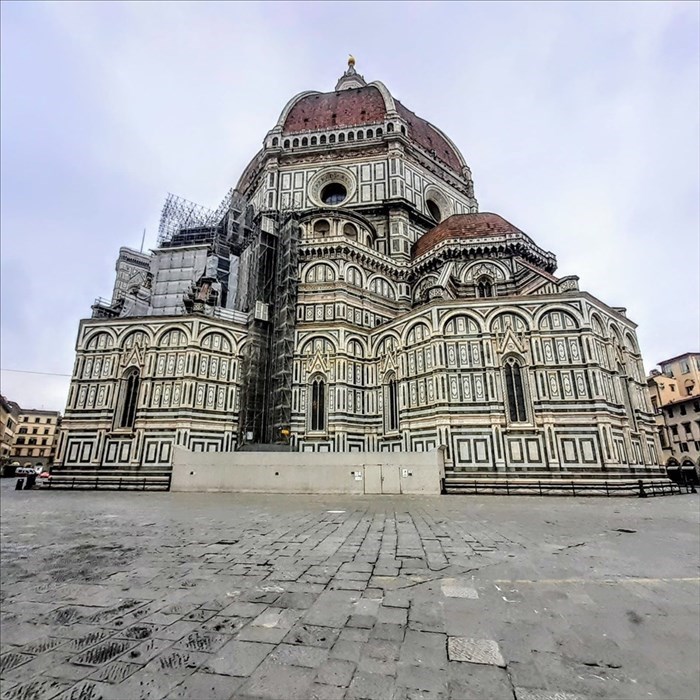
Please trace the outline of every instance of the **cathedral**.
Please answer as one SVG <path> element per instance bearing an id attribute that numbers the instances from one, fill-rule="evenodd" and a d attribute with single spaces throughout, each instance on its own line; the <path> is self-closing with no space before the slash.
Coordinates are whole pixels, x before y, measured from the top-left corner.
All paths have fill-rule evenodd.
<path id="1" fill-rule="evenodd" d="M 149 254 L 121 248 L 112 298 L 96 300 L 91 317 L 81 321 L 57 464 L 65 469 L 162 469 L 170 466 L 174 445 L 194 451 L 279 450 L 326 452 L 428 451 L 443 448 L 447 467 L 454 472 L 634 471 L 657 468 L 660 452 L 635 327 L 623 308 L 611 307 L 579 288 L 577 276 L 556 277 L 556 257 L 501 215 L 479 211 L 470 168 L 450 137 L 395 99 L 382 82 L 366 82 L 352 60 L 332 91 L 299 93 L 288 102 L 257 153 L 219 207 L 212 211 L 170 194 L 163 207 L 157 247 Z"/>

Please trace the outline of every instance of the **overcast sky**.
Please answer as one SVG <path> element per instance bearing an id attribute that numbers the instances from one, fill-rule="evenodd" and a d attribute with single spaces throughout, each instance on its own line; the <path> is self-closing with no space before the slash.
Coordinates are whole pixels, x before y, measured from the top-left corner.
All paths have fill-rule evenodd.
<path id="1" fill-rule="evenodd" d="M 303 90 L 332 91 L 351 51 L 367 81 L 380 80 L 409 108 L 443 129 L 462 151 L 473 172 L 480 209 L 499 213 L 558 256 L 560 275 L 578 274 L 581 287 L 613 306 L 625 306 L 638 328 L 647 370 L 663 359 L 700 348 L 699 4 L 694 2 L 388 3 L 99 2 L 37 3 L 3 1 L 2 6 L 1 157 L 2 393 L 23 406 L 64 410 L 69 377 L 17 374 L 6 369 L 70 374 L 79 318 L 88 316 L 95 296 L 111 297 L 116 256 L 122 244 L 138 248 L 146 227 L 146 248 L 155 244 L 161 204 L 169 191 L 214 208 L 239 176 L 290 97 Z"/>

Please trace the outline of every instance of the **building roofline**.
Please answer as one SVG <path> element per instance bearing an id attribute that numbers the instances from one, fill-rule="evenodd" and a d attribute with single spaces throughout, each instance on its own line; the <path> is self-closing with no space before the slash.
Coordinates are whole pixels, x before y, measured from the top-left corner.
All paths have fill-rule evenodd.
<path id="1" fill-rule="evenodd" d="M 659 361 L 657 364 L 660 365 L 669 363 L 687 357 L 697 356 L 700 355 L 700 352 L 694 351 L 690 351 L 692 352 L 687 352 L 671 358 Z"/>

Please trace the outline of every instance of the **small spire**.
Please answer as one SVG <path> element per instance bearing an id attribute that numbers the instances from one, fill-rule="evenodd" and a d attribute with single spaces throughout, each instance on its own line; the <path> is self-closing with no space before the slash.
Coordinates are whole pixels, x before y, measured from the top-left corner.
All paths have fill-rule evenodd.
<path id="1" fill-rule="evenodd" d="M 351 53 L 348 58 L 348 67 L 350 68 L 354 68 L 356 61 L 353 55 Z"/>

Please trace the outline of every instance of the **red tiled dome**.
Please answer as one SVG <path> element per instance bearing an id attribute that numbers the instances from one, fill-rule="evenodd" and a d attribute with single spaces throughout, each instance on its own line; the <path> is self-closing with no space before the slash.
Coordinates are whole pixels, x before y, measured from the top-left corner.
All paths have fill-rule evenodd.
<path id="1" fill-rule="evenodd" d="M 362 87 L 345 89 L 329 93 L 308 93 L 300 97 L 291 107 L 282 126 L 282 134 L 287 135 L 317 130 L 381 124 L 385 119 L 387 111 L 384 97 L 378 88 L 372 85 Z M 436 128 L 409 110 L 398 101 L 394 100 L 398 114 L 407 123 L 407 136 L 444 163 L 455 172 L 460 174 L 463 166 L 461 159 L 454 147 Z"/>
<path id="2" fill-rule="evenodd" d="M 412 257 L 416 258 L 432 249 L 444 240 L 455 240 L 469 238 L 478 238 L 492 236 L 525 235 L 522 231 L 498 215 L 491 213 L 471 213 L 454 215 L 449 217 L 419 238 L 412 247 Z"/>
<path id="3" fill-rule="evenodd" d="M 348 89 L 331 93 L 317 93 L 304 96 L 293 105 L 284 123 L 282 133 L 286 135 L 305 131 L 358 126 L 382 122 L 386 114 L 385 102 L 379 90 L 374 85 L 360 88 Z"/>

